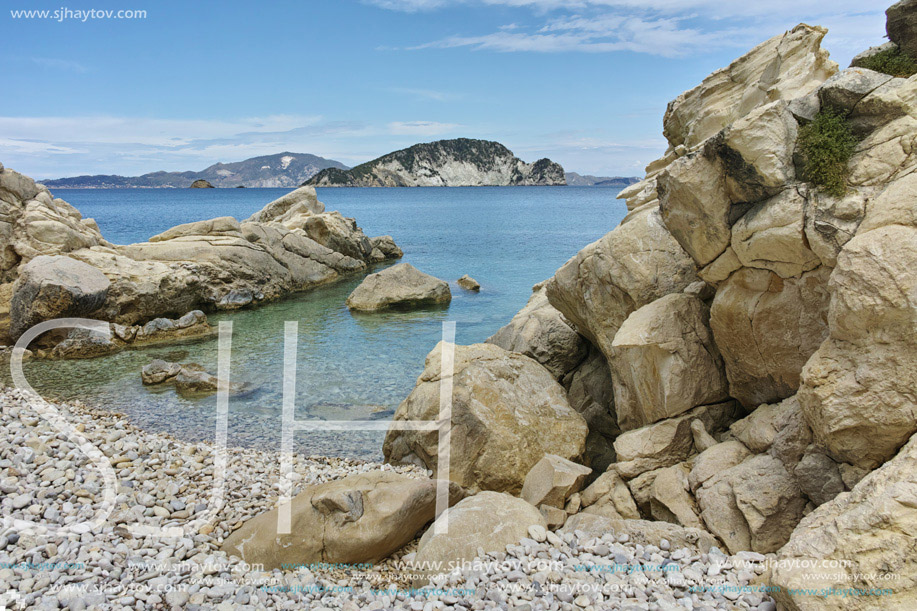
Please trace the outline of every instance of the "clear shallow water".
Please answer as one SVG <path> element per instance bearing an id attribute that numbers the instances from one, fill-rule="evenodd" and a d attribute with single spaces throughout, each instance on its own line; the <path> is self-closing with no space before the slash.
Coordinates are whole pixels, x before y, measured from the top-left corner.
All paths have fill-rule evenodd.
<path id="1" fill-rule="evenodd" d="M 527 302 L 532 285 L 548 277 L 580 248 L 606 234 L 627 212 L 613 189 L 516 187 L 510 188 L 319 189 L 319 198 L 329 209 L 354 217 L 368 235 L 391 234 L 406 253 L 403 260 L 452 283 L 453 301 L 447 308 L 351 315 L 343 302 L 364 274 L 255 309 L 209 316 L 211 321 L 233 321 L 232 380 L 248 382 L 255 390 L 230 400 L 229 437 L 230 444 L 279 448 L 284 322 L 299 320 L 296 417 L 336 420 L 390 418 L 398 403 L 411 391 L 427 354 L 439 340 L 443 320 L 457 321 L 457 343 L 481 342 L 506 323 Z M 126 413 L 137 425 L 191 440 L 214 438 L 215 396 L 194 399 L 179 396 L 169 387 L 153 390 L 140 384 L 140 368 L 155 358 L 198 363 L 216 372 L 217 341 L 132 350 L 98 360 L 28 363 L 26 373 L 36 390 L 50 396 L 80 399 Z M 139 242 L 176 224 L 220 216 L 246 218 L 288 189 L 138 190 L 57 190 L 53 193 L 79 208 L 85 217 L 95 218 L 107 240 L 118 243 Z M 382 433 L 342 433 L 297 433 L 297 449 L 304 453 L 380 459 Z M 467 272 L 483 285 L 479 294 L 465 292 L 454 281 Z"/>

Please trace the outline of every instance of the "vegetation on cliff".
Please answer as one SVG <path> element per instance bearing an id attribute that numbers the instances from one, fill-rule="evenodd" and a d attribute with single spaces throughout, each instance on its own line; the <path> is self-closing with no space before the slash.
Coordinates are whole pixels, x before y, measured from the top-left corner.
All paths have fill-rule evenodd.
<path id="1" fill-rule="evenodd" d="M 816 116 L 814 120 L 800 128 L 797 146 L 802 158 L 803 170 L 803 179 L 819 187 L 829 194 L 840 197 L 846 193 L 847 188 L 848 162 L 854 151 L 857 141 L 850 128 L 844 112 L 833 108 L 824 108 Z"/>

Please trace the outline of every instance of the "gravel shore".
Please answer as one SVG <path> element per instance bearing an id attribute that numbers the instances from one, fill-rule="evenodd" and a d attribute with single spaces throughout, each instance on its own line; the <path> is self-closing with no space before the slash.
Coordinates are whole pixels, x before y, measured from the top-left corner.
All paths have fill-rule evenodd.
<path id="1" fill-rule="evenodd" d="M 759 609 L 774 609 L 772 601 L 749 582 L 763 570 L 764 556 L 729 557 L 714 549 L 706 555 L 693 550 L 639 545 L 610 533 L 596 539 L 581 533 L 538 533 L 498 554 L 483 554 L 461 571 L 435 579 L 429 592 L 412 589 L 409 569 L 414 543 L 383 563 L 370 567 L 302 567 L 295 570 L 264 572 L 218 550 L 223 539 L 246 520 L 273 507 L 280 490 L 279 453 L 232 448 L 227 453 L 224 505 L 211 519 L 206 519 L 215 476 L 214 447 L 206 443 L 187 443 L 134 428 L 120 415 L 75 403 L 54 405 L 73 430 L 108 457 L 118 481 L 111 515 L 99 528 L 84 527 L 104 504 L 104 475 L 69 436 L 56 430 L 31 407 L 19 390 L 0 390 L 3 434 L 0 444 L 0 508 L 3 518 L 0 534 L 0 602 L 9 608 L 52 609 L 262 609 L 409 609 L 419 611 L 439 609 Z M 341 459 L 295 456 L 295 493 L 305 485 L 377 469 L 393 470 L 415 477 L 427 477 L 423 470 Z M 142 529 L 179 528 L 186 530 L 170 537 L 145 536 Z"/>

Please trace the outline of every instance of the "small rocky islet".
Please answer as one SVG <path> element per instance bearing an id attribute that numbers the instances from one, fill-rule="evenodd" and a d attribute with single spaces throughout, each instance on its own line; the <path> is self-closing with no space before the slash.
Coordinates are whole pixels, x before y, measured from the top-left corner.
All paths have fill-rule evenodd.
<path id="1" fill-rule="evenodd" d="M 909 609 L 917 603 L 917 495 L 916 345 L 917 225 L 914 214 L 917 119 L 916 81 L 862 67 L 888 45 L 861 54 L 853 67 L 841 71 L 820 46 L 826 29 L 802 24 L 761 44 L 670 103 L 663 123 L 668 153 L 648 166 L 646 178 L 621 192 L 630 213 L 620 225 L 536 286 L 528 305 L 485 344 L 434 347 L 412 393 L 399 405 L 394 421 L 438 420 L 445 353 L 454 361 L 450 468 L 443 515 L 436 516 L 437 432 L 391 427 L 384 442 L 385 465 L 294 456 L 293 478 L 281 477 L 278 453 L 230 449 L 226 503 L 195 531 L 168 539 L 145 537 L 133 525 L 187 525 L 203 511 L 216 474 L 215 448 L 140 431 L 105 410 L 57 404 L 74 430 L 103 452 L 120 477 L 112 520 L 75 536 L 18 529 L 26 520 L 65 525 L 91 516 L 99 502 L 100 476 L 72 439 L 53 430 L 20 390 L 2 390 L 4 435 L 0 452 L 4 518 L 0 552 L 12 562 L 84 562 L 85 569 L 57 568 L 39 576 L 23 568 L 0 568 L 0 582 L 35 608 L 143 607 L 444 609 Z M 174 275 L 189 304 L 218 309 L 247 305 L 310 286 L 395 251 L 391 240 L 362 239 L 349 221 L 321 210 L 306 190 L 242 223 L 223 218 L 173 229 L 144 245 L 113 247 L 71 208 L 15 172 L 2 170 L 0 185 L 6 219 L 22 201 L 56 211 L 55 224 L 35 225 L 58 250 L 39 250 L 26 222 L 0 224 L 12 247 L 4 251 L 3 281 L 11 284 L 38 255 L 68 257 L 97 268 L 111 284 L 105 295 L 76 293 L 16 312 L 51 312 L 47 304 L 88 309 L 110 324 L 135 325 L 166 313 L 146 291 L 138 269 Z M 217 262 L 213 253 L 242 253 L 245 248 L 318 272 L 313 277 L 292 271 L 251 284 Z M 827 123 L 852 136 L 855 143 L 831 176 L 813 173 L 812 133 Z M 895 54 L 917 48 L 917 6 L 906 0 L 888 9 L 888 31 Z M 168 592 L 61 589 L 68 584 L 137 581 L 130 571 Z M 277 534 L 278 498 L 290 491 L 292 532 Z M 314 565 L 283 569 L 289 561 Z"/>

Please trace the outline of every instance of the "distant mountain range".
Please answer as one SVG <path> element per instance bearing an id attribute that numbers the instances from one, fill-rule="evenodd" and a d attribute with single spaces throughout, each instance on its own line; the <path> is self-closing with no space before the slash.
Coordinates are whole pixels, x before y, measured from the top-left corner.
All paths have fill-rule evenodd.
<path id="1" fill-rule="evenodd" d="M 304 184 L 326 187 L 331 186 L 482 186 L 561 185 L 623 188 L 638 181 L 637 177 L 600 177 L 564 171 L 560 165 L 548 159 L 542 159 L 530 164 L 518 159 L 508 148 L 497 142 L 467 139 L 456 139 L 420 144 L 385 155 L 351 169 L 339 162 L 310 154 L 286 152 L 229 163 L 217 163 L 201 171 L 166 172 L 162 171 L 131 177 L 112 175 L 87 175 L 41 181 L 47 186 L 54 188 L 188 188 L 196 181 L 205 181 L 215 187 L 230 188 L 242 186 L 252 188 L 294 188 Z"/>
<path id="2" fill-rule="evenodd" d="M 68 188 L 187 188 L 197 180 L 205 180 L 215 187 L 233 187 L 242 186 L 255 188 L 274 187 L 296 187 L 324 169 L 331 168 L 346 170 L 348 166 L 336 161 L 309 154 L 284 152 L 277 154 L 252 158 L 239 162 L 215 164 L 201 171 L 169 172 L 160 171 L 133 177 L 110 175 L 81 176 L 42 181 L 47 187 Z"/>
<path id="3" fill-rule="evenodd" d="M 611 187 L 614 188 L 623 188 L 640 181 L 639 177 L 601 177 L 590 175 L 581 175 L 575 172 L 567 172 L 565 175 L 567 186 Z"/>
<path id="4" fill-rule="evenodd" d="M 430 186 L 439 187 L 462 186 L 549 186 L 565 184 L 563 169 L 560 165 L 548 159 L 542 159 L 530 164 L 519 159 L 506 147 L 498 142 L 461 138 L 419 144 L 393 152 L 348 170 L 325 169 L 303 184 L 320 187 L 417 187 Z"/>

